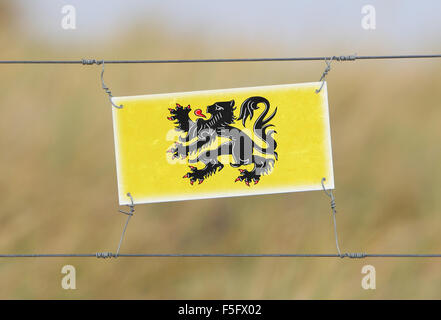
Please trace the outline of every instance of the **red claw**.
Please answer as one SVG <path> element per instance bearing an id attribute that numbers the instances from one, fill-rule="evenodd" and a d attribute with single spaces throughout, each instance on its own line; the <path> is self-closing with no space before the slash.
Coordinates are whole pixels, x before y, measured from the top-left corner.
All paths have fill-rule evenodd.
<path id="1" fill-rule="evenodd" d="M 191 108 L 189 104 L 186 108 L 187 110 L 191 110 Z"/>
<path id="2" fill-rule="evenodd" d="M 203 183 L 204 179 L 200 179 L 198 184 L 199 184 Z"/>
<path id="3" fill-rule="evenodd" d="M 246 184 L 249 188 L 250 185 L 248 181 L 245 181 Z"/>
<path id="4" fill-rule="evenodd" d="M 259 181 L 260 180 L 254 180 L 254 184 L 257 184 Z"/>
<path id="5" fill-rule="evenodd" d="M 238 178 L 240 177 L 236 178 L 235 182 L 240 181 L 240 178 Z"/>
<path id="6" fill-rule="evenodd" d="M 167 117 L 168 120 L 174 120 L 174 117 Z"/>
<path id="7" fill-rule="evenodd" d="M 167 109 L 171 112 L 175 110 L 171 108 L 170 108 Z"/>
<path id="8" fill-rule="evenodd" d="M 190 180 L 190 184 L 193 185 L 194 181 L 195 180 Z"/>
<path id="9" fill-rule="evenodd" d="M 177 108 L 182 108 L 182 106 L 180 104 L 176 103 Z"/>
<path id="10" fill-rule="evenodd" d="M 239 169 L 240 173 L 242 173 L 246 170 L 241 169 Z"/>
<path id="11" fill-rule="evenodd" d="M 187 174 L 182 177 L 184 178 L 189 178 L 189 175 Z"/>

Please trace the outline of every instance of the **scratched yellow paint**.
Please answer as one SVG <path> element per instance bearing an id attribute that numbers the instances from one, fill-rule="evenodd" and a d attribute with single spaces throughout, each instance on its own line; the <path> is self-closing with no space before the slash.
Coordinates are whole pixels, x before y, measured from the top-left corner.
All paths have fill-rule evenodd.
<path id="1" fill-rule="evenodd" d="M 135 203 L 143 203 L 236 196 L 315 190 L 321 189 L 321 178 L 326 177 L 325 186 L 330 189 L 334 188 L 331 144 L 326 83 L 318 95 L 315 91 L 321 83 L 293 84 L 243 88 L 177 93 L 122 97 L 113 98 L 114 103 L 123 105 L 122 109 L 113 108 L 113 117 L 119 200 L 120 204 L 130 203 L 127 192 L 133 196 Z M 182 178 L 190 171 L 188 160 L 172 159 L 172 153 L 167 153 L 173 146 L 179 134 L 174 128 L 174 123 L 166 118 L 171 115 L 168 108 L 175 108 L 177 103 L 183 106 L 191 105 L 190 118 L 194 121 L 199 117 L 194 114 L 195 109 L 201 109 L 206 116 L 211 117 L 205 112 L 206 107 L 217 102 L 234 100 L 236 109 L 233 114 L 238 118 L 242 102 L 253 96 L 263 96 L 270 102 L 270 115 L 277 106 L 277 113 L 270 122 L 277 132 L 273 136 L 277 143 L 278 159 L 269 173 L 261 176 L 257 184 L 251 183 L 247 186 L 243 181 L 234 182 L 240 175 L 239 169 L 252 170 L 254 165 L 246 165 L 236 169 L 230 166 L 231 156 L 222 156 L 218 158 L 225 166 L 222 171 L 216 173 L 207 178 L 200 185 L 197 180 L 192 186 L 189 178 Z M 260 103 L 252 120 L 248 119 L 244 128 L 240 119 L 230 125 L 247 132 L 252 132 L 253 124 L 264 108 Z M 201 169 L 205 166 L 201 162 L 191 165 Z M 258 138 L 253 137 L 258 145 L 265 146 Z M 225 137 L 218 140 L 225 141 Z"/>

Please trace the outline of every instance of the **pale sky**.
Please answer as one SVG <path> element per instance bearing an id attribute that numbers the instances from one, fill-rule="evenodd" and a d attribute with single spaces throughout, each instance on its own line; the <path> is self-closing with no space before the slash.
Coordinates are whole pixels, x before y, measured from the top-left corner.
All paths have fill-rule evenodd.
<path id="1" fill-rule="evenodd" d="M 441 1 L 437 0 L 418 1 L 414 0 L 370 0 L 301 0 L 295 1 L 225 0 L 221 1 L 197 0 L 152 0 L 148 1 L 134 0 L 19 0 L 14 1 L 19 8 L 20 36 L 30 36 L 56 43 L 64 42 L 85 43 L 95 39 L 105 39 L 119 33 L 123 33 L 138 25 L 144 28 L 150 24 L 167 29 L 170 34 L 170 41 L 184 34 L 197 40 L 202 39 L 225 45 L 242 40 L 249 42 L 279 44 L 286 48 L 291 48 L 294 53 L 324 54 L 320 49 L 339 46 L 344 54 L 356 53 L 360 54 L 427 53 L 440 51 L 441 27 Z M 74 32 L 61 29 L 62 8 L 66 3 L 76 7 L 77 28 Z M 376 29 L 367 31 L 361 27 L 361 8 L 368 3 L 376 8 Z M 286 50 L 278 55 L 286 55 Z"/>

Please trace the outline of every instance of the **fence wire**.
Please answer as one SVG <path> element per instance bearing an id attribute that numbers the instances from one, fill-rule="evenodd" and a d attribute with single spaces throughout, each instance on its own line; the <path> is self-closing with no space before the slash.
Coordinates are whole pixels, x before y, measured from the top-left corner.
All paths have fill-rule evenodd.
<path id="1" fill-rule="evenodd" d="M 104 64 L 154 64 L 177 63 L 215 63 L 238 62 L 272 62 L 295 61 L 314 61 L 327 60 L 344 61 L 367 60 L 403 59 L 418 59 L 441 58 L 441 54 L 426 54 L 404 55 L 368 55 L 360 56 L 353 54 L 355 55 L 307 57 L 294 57 L 278 58 L 274 57 L 254 58 L 239 58 L 189 59 L 162 59 L 120 60 L 106 60 L 88 59 L 66 60 L 0 60 L 0 64 L 74 64 L 89 65 L 106 63 Z"/>
<path id="2" fill-rule="evenodd" d="M 368 258 L 441 258 L 441 254 L 381 254 L 347 253 L 341 255 L 339 254 L 176 254 L 153 253 L 149 254 L 147 253 L 119 254 L 108 252 L 96 252 L 98 253 L 82 254 L 0 254 L 0 258 L 101 258 L 105 259 L 110 258 L 341 258 L 359 259 Z"/>

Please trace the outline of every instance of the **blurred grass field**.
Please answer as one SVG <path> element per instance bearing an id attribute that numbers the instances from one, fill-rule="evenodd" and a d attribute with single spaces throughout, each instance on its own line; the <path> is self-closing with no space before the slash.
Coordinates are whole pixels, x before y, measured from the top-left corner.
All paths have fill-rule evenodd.
<path id="1" fill-rule="evenodd" d="M 115 251 L 126 217 L 118 212 L 111 108 L 99 82 L 100 66 L 1 65 L 0 70 L 0 102 L 2 109 L 0 120 L 0 253 L 91 253 L 99 251 Z M 439 61 L 415 60 L 336 62 L 328 77 L 328 84 L 340 245 L 345 252 L 391 253 L 439 253 L 441 249 L 441 187 L 441 151 L 439 147 L 441 110 L 441 69 Z M 99 299 L 336 299 L 380 299 L 441 298 L 441 261 L 434 259 L 366 259 L 362 260 L 265 258 L 236 259 L 168 258 L 106 260 L 57 258 L 53 259 L 0 259 L 0 299 L 66 298 Z M 167 203 L 137 206 L 121 250 L 126 253 L 335 253 L 335 246 L 328 198 L 321 192 L 300 193 Z M 134 65 L 106 65 L 105 81 L 115 96 L 265 85 L 317 81 L 325 67 L 324 63 L 277 63 Z M 117 42 L 106 41 L 89 47 L 49 46 L 34 39 L 16 39 L 10 34 L 14 26 L 12 9 L 3 5 L 0 11 L 0 41 L 7 44 L 0 52 L 1 59 L 66 58 L 150 58 L 239 57 L 253 56 L 252 43 L 242 44 L 238 49 L 211 45 L 189 35 L 176 40 L 174 49 L 161 40 L 168 36 L 157 21 L 157 28 L 137 28 L 119 37 Z M 66 291 L 61 288 L 61 266 L 73 264 L 77 271 L 77 291 Z M 361 267 L 366 264 L 375 265 L 377 272 L 377 290 L 366 291 L 361 288 Z M 259 57 L 267 53 L 259 50 Z M 333 47 L 326 52 L 337 52 Z"/>

